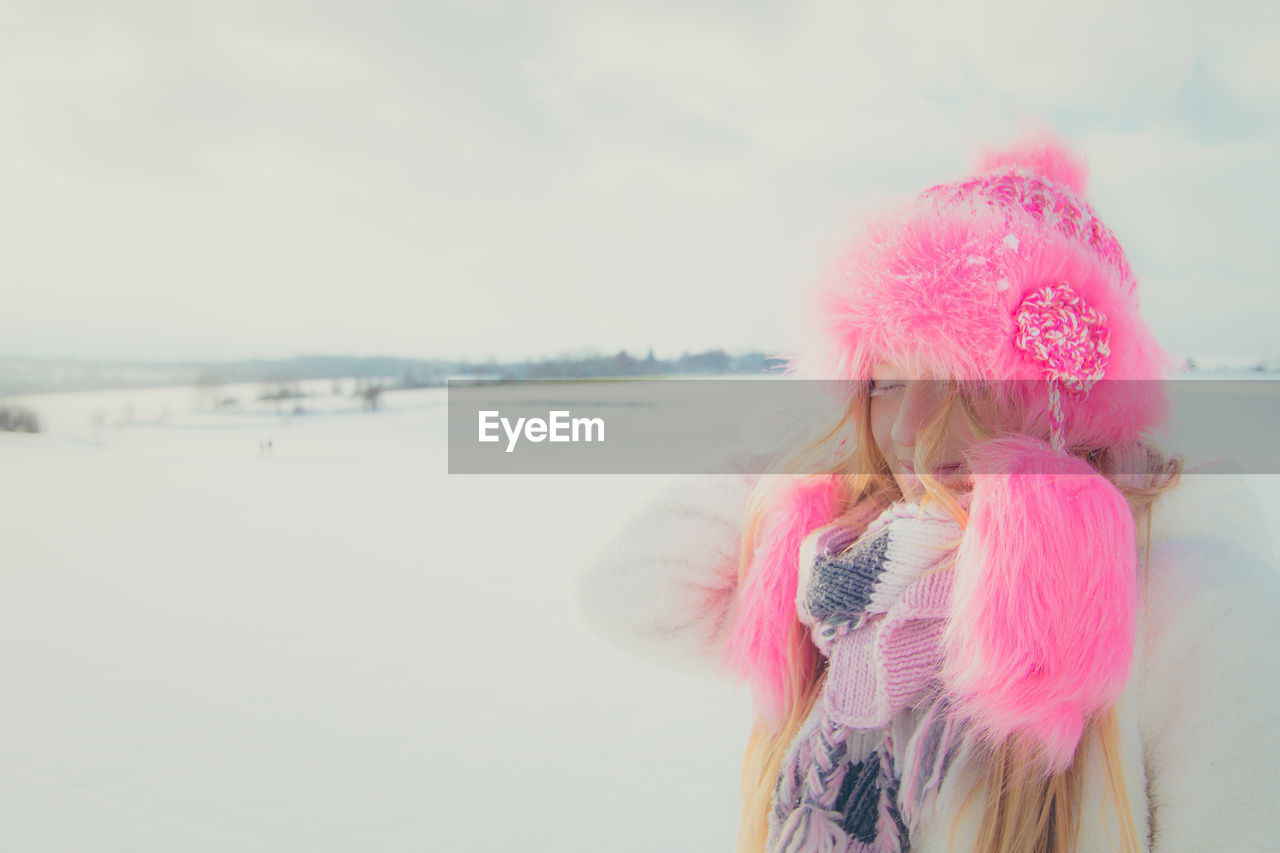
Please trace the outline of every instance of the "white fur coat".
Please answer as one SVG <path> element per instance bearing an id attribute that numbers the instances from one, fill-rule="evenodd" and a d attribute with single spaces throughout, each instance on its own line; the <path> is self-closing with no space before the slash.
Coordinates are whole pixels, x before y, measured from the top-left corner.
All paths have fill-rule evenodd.
<path id="1" fill-rule="evenodd" d="M 1184 475 L 1183 484 L 1162 497 L 1155 507 L 1150 564 L 1133 673 L 1118 706 L 1128 799 L 1139 826 L 1143 849 L 1160 853 L 1280 850 L 1280 573 L 1275 564 L 1275 546 L 1255 495 L 1237 474 Z M 745 474 L 677 476 L 647 499 L 579 573 L 577 591 L 582 614 L 596 631 L 618 644 L 678 668 L 717 672 L 733 595 L 746 501 L 758 478 Z M 935 814 L 912 836 L 913 851 L 972 851 L 981 812 L 981 790 L 962 813 L 958 809 L 977 780 L 964 766 L 949 773 Z M 1119 826 L 1097 743 L 1088 744 L 1080 851 L 1118 850 Z"/>

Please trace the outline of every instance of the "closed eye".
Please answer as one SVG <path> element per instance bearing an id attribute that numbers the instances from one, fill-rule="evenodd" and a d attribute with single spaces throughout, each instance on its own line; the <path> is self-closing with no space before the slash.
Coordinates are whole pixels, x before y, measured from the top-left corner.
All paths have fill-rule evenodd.
<path id="1" fill-rule="evenodd" d="M 870 387 L 870 396 L 876 397 L 885 395 L 897 389 L 905 387 L 904 383 L 887 380 L 881 381 L 871 380 Z"/>

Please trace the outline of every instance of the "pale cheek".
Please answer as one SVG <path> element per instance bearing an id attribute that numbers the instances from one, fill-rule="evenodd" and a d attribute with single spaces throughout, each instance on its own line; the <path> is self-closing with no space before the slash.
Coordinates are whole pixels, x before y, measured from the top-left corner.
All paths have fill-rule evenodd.
<path id="1" fill-rule="evenodd" d="M 872 420 L 872 438 L 881 453 L 884 453 L 884 443 L 888 438 L 888 430 L 884 429 L 884 425 L 874 418 Z"/>
<path id="2" fill-rule="evenodd" d="M 871 417 L 871 427 L 874 442 L 883 455 L 891 440 L 891 434 L 894 421 L 894 413 L 888 410 L 887 406 L 873 406 Z"/>

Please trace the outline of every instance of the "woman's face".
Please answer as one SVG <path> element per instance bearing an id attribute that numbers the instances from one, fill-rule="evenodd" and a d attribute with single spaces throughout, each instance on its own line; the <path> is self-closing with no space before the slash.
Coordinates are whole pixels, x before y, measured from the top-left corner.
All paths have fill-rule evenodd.
<path id="1" fill-rule="evenodd" d="M 870 404 L 873 438 L 906 499 L 916 499 L 924 493 L 923 485 L 916 476 L 913 461 L 918 434 L 938 412 L 945 398 L 946 384 L 929 373 L 914 375 L 897 361 L 883 360 L 873 368 Z M 977 440 L 958 405 L 953 411 L 946 428 L 932 475 L 946 486 L 958 486 L 968 475 L 961 452 Z"/>

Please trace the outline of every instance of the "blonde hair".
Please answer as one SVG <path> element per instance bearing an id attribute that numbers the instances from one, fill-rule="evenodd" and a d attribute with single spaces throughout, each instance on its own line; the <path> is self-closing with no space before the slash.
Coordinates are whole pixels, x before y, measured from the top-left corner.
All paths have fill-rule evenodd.
<path id="1" fill-rule="evenodd" d="M 1015 738 L 974 753 L 988 795 L 976 847 L 982 853 L 1064 853 L 1075 849 L 1079 835 L 1085 749 L 1094 736 L 1099 739 L 1113 801 L 1124 830 L 1121 844 L 1126 853 L 1139 851 L 1138 831 L 1126 791 L 1120 759 L 1120 740 L 1114 707 L 1088 723 L 1072 764 L 1065 771 L 1046 777 L 1030 745 Z M 857 528 L 865 526 L 881 508 L 903 497 L 888 465 L 872 439 L 869 387 L 864 383 L 855 389 L 851 403 L 779 462 L 783 471 L 837 476 L 846 509 L 835 522 Z M 786 753 L 820 696 L 826 673 L 826 659 L 807 653 L 811 641 L 804 625 L 796 617 L 788 627 L 789 690 L 786 715 L 776 728 L 758 719 L 750 737 L 743 763 L 738 853 L 757 853 L 766 849 L 769 811 Z M 950 380 L 941 407 L 917 435 L 915 468 L 926 491 L 925 501 L 936 500 L 963 526 L 969 520 L 957 497 L 929 475 L 957 407 L 979 441 L 1012 431 L 1017 414 L 1002 410 L 977 386 L 960 387 Z M 1160 494 L 1178 484 L 1183 460 L 1168 457 L 1154 445 L 1141 441 L 1122 447 L 1069 449 L 1119 488 L 1145 533 L 1144 559 L 1149 560 L 1151 508 Z M 739 564 L 740 583 L 751 569 L 759 522 L 774 493 L 794 474 L 762 477 L 749 505 Z"/>

